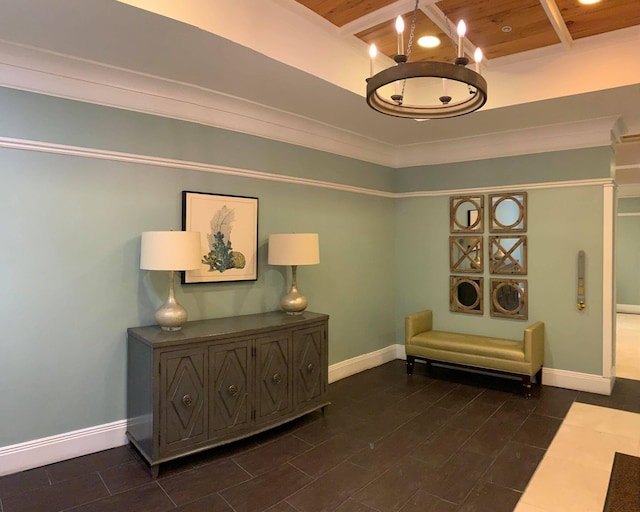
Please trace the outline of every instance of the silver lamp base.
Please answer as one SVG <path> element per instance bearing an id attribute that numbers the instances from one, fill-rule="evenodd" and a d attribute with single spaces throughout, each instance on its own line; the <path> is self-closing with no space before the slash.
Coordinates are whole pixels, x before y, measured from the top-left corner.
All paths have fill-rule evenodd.
<path id="1" fill-rule="evenodd" d="M 162 329 L 166 331 L 176 331 L 181 330 L 182 326 L 187 320 L 187 311 L 176 301 L 174 291 L 174 271 L 170 271 L 170 282 L 169 295 L 166 301 L 155 313 L 155 319 Z"/>
<path id="2" fill-rule="evenodd" d="M 280 301 L 281 308 L 289 315 L 301 315 L 308 306 L 308 301 L 306 297 L 301 294 L 297 288 L 297 266 L 293 265 L 292 268 L 292 285 L 289 293 L 282 297 Z"/>
<path id="3" fill-rule="evenodd" d="M 287 314 L 292 315 L 298 315 L 302 314 L 307 307 L 308 303 L 306 297 L 299 293 L 296 287 L 292 287 L 291 291 L 286 295 L 282 297 L 280 303 L 281 307 Z"/>

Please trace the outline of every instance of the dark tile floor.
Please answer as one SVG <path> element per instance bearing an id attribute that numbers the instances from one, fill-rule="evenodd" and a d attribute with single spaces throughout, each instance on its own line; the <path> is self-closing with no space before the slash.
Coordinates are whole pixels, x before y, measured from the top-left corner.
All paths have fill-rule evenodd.
<path id="1" fill-rule="evenodd" d="M 618 380 L 611 398 L 552 387 L 535 388 L 531 401 L 519 396 L 519 382 L 433 367 L 428 376 L 424 365 L 417 365 L 413 377 L 406 377 L 403 361 L 394 361 L 329 385 L 331 404 L 324 415 L 319 411 L 285 426 L 250 439 L 163 465 L 158 479 L 153 481 L 147 468 L 133 448 L 125 446 L 0 478 L 0 512 L 43 512 L 56 511 L 91 512 L 125 511 L 238 512 L 372 512 L 512 512 L 573 401 L 640 412 L 640 381 Z"/>

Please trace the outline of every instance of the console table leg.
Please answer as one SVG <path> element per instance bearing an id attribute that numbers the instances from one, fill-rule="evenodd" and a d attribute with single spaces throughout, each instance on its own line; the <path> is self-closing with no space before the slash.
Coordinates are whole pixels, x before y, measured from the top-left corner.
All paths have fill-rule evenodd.
<path id="1" fill-rule="evenodd" d="M 412 375 L 413 373 L 414 366 L 415 360 L 415 356 L 413 356 L 407 355 L 406 359 L 407 369 L 407 375 Z"/>
<path id="2" fill-rule="evenodd" d="M 158 478 L 160 466 L 159 464 L 155 464 L 150 467 L 152 477 L 154 480 Z"/>

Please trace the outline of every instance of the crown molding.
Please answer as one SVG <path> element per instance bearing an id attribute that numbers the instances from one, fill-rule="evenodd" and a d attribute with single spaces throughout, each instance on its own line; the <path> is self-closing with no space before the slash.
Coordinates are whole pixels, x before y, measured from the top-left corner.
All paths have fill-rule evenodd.
<path id="1" fill-rule="evenodd" d="M 310 119 L 228 95 L 188 84 L 0 40 L 0 86 L 192 122 L 292 144 L 394 168 L 449 163 L 607 145 L 611 145 L 611 134 L 617 120 L 611 117 L 518 130 L 498 132 L 484 135 L 403 146 L 395 146 Z"/>
<path id="2" fill-rule="evenodd" d="M 424 165 L 425 154 L 429 155 L 430 164 L 441 164 L 549 152 L 592 147 L 611 146 L 612 131 L 619 125 L 619 117 L 603 117 L 581 121 L 547 125 L 524 129 L 498 132 L 483 135 L 403 146 L 395 163 L 398 168 Z"/>
<path id="3" fill-rule="evenodd" d="M 393 163 L 395 151 L 393 146 L 310 119 L 229 95 L 188 84 L 145 74 L 0 40 L 0 86 L 85 102 L 187 121 L 284 142 L 391 167 Z"/>

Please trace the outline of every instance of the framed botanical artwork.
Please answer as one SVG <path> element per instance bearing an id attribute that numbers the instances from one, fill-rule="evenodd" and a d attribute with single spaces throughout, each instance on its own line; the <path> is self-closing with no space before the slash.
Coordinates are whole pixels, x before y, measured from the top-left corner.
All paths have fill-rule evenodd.
<path id="1" fill-rule="evenodd" d="M 258 198 L 195 192 L 183 191 L 183 230 L 201 232 L 201 268 L 196 270 L 188 270 L 182 273 L 182 284 L 257 280 L 258 211 Z"/>

